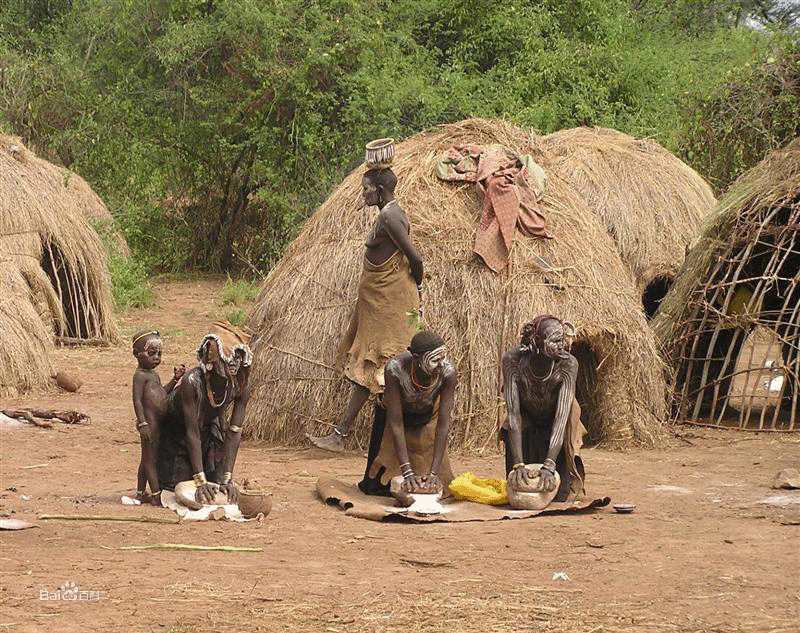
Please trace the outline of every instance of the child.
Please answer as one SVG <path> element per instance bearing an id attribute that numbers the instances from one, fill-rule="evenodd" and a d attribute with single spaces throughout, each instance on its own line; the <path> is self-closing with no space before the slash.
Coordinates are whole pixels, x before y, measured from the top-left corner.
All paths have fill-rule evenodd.
<path id="1" fill-rule="evenodd" d="M 138 359 L 138 367 L 135 371 L 132 383 L 132 394 L 137 426 L 141 441 L 141 458 L 138 470 L 137 497 L 142 502 L 148 501 L 154 505 L 160 506 L 160 489 L 156 468 L 156 453 L 158 444 L 159 424 L 167 409 L 167 396 L 173 389 L 185 372 L 185 365 L 173 368 L 173 378 L 163 387 L 155 368 L 161 363 L 162 343 L 159 332 L 155 330 L 139 332 L 132 337 L 133 355 Z M 148 482 L 150 487 L 150 497 L 145 492 Z"/>

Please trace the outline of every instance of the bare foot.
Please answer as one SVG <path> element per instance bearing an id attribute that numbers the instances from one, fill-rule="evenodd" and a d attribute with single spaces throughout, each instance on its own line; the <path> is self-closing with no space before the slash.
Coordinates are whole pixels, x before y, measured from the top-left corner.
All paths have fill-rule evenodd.
<path id="1" fill-rule="evenodd" d="M 319 448 L 333 452 L 343 452 L 344 448 L 344 444 L 343 437 L 335 432 L 323 437 L 317 437 L 306 434 L 307 439 L 315 446 Z"/>

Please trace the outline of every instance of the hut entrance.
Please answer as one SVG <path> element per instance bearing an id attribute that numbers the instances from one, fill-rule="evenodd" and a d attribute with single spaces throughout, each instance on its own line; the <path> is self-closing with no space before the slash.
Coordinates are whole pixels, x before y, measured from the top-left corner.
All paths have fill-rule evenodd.
<path id="1" fill-rule="evenodd" d="M 581 420 L 587 431 L 586 443 L 590 445 L 597 444 L 602 438 L 602 423 L 597 413 L 597 409 L 594 405 L 598 400 L 595 391 L 598 383 L 597 378 L 598 360 L 595 353 L 586 341 L 577 341 L 572 344 L 570 352 L 578 360 L 579 366 L 576 388 L 576 398 L 581 408 Z"/>
<path id="2" fill-rule="evenodd" d="M 655 278 L 648 284 L 643 293 L 642 300 L 644 312 L 648 321 L 653 317 L 661 302 L 663 300 L 672 284 L 673 279 L 665 276 L 661 276 Z"/>
<path id="3" fill-rule="evenodd" d="M 44 240 L 42 252 L 41 266 L 49 278 L 62 306 L 64 318 L 62 323 L 54 314 L 54 329 L 57 336 L 66 336 L 78 338 L 90 338 L 90 330 L 86 311 L 92 304 L 88 295 L 88 289 L 81 285 L 80 280 L 86 277 L 77 271 L 71 270 L 60 248 L 52 242 Z"/>

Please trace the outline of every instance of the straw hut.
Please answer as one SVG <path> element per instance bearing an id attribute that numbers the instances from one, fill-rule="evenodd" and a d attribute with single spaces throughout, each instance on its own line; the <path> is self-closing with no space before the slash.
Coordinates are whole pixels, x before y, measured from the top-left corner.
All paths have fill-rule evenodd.
<path id="1" fill-rule="evenodd" d="M 0 294 L 0 329 L 3 333 L 3 344 L 0 348 L 0 395 L 10 395 L 45 382 L 52 372 L 49 355 L 55 337 L 115 339 L 116 333 L 112 317 L 111 294 L 103 244 L 87 218 L 108 217 L 108 210 L 82 179 L 38 158 L 16 138 L 0 136 Z"/>
<path id="2" fill-rule="evenodd" d="M 715 208 L 716 202 L 711 188 L 696 172 L 653 140 L 635 138 L 611 129 L 583 127 L 556 132 L 541 139 L 549 160 L 547 166 L 548 172 L 557 173 L 575 187 L 611 235 L 624 263 L 633 275 L 647 318 L 651 317 L 680 269 L 690 242 L 698 234 L 703 221 Z"/>
<path id="3" fill-rule="evenodd" d="M 409 214 L 415 243 L 424 257 L 427 280 L 423 316 L 429 327 L 444 336 L 460 376 L 450 445 L 476 449 L 493 443 L 498 423 L 505 417 L 501 391 L 500 360 L 505 351 L 518 343 L 521 325 L 537 314 L 552 313 L 574 322 L 579 329 L 573 351 L 582 363 L 577 390 L 591 438 L 611 444 L 650 443 L 658 437 L 665 412 L 666 388 L 653 334 L 647 326 L 633 282 L 607 232 L 570 183 L 553 173 L 542 204 L 554 240 L 538 241 L 516 236 L 508 268 L 496 275 L 472 251 L 481 204 L 473 184 L 438 181 L 434 174 L 436 159 L 454 143 L 500 144 L 543 160 L 539 137 L 503 123 L 473 119 L 416 135 L 397 145 L 393 168 L 398 177 L 397 198 Z M 329 432 L 347 402 L 350 389 L 334 366 L 335 351 L 354 303 L 365 239 L 377 211 L 363 207 L 361 188 L 362 167 L 351 172 L 310 219 L 263 284 L 249 324 L 254 333 L 254 373 L 246 427 L 251 436 L 277 443 L 302 443 L 304 432 Z M 365 406 L 355 433 L 362 442 L 366 438 L 371 407 Z"/>
<path id="4" fill-rule="evenodd" d="M 800 138 L 781 151 L 776 151 L 734 183 L 708 221 L 697 244 L 690 251 L 685 266 L 651 324 L 675 370 L 676 413 L 690 421 L 730 425 L 732 417 L 740 427 L 800 429 L 800 408 L 798 404 L 798 359 L 800 355 Z"/>

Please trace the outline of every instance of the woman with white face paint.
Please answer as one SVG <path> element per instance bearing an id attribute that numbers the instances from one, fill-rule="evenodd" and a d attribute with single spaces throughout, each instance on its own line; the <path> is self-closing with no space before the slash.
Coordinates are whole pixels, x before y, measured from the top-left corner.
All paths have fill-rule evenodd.
<path id="1" fill-rule="evenodd" d="M 410 493 L 441 493 L 449 484 L 453 477 L 446 448 L 457 380 L 457 371 L 447 357 L 447 349 L 441 337 L 429 331 L 422 331 L 414 336 L 407 351 L 390 359 L 385 366 L 385 391 L 382 404 L 378 404 L 376 408 L 365 475 L 359 486 L 364 493 L 389 496 L 391 479 L 400 474 L 403 478 L 402 491 Z"/>
<path id="2" fill-rule="evenodd" d="M 233 472 L 240 443 L 242 426 L 249 398 L 249 374 L 253 358 L 248 336 L 227 322 L 215 322 L 203 339 L 197 351 L 198 366 L 189 371 L 170 396 L 159 445 L 157 464 L 159 481 L 163 489 L 172 490 L 182 481 L 194 480 L 196 488 L 195 500 L 200 503 L 211 503 L 215 496 L 215 487 L 211 484 L 218 484 L 221 491 L 227 493 L 229 502 L 236 503 L 239 497 L 238 488 L 233 480 Z"/>
<path id="3" fill-rule="evenodd" d="M 583 493 L 585 474 L 579 452 L 585 431 L 580 419 L 580 407 L 574 397 L 579 363 L 569 352 L 568 339 L 575 335 L 575 326 L 552 315 L 542 315 L 525 324 L 522 329 L 520 345 L 513 348 L 504 355 L 502 365 L 505 398 L 508 416 L 500 432 L 505 444 L 506 469 L 508 486 L 519 490 L 529 490 L 531 484 L 526 464 L 542 464 L 538 474 L 538 486 L 542 492 L 551 492 L 558 486 L 554 501 L 570 500 Z M 554 478 L 557 471 L 560 479 Z"/>

